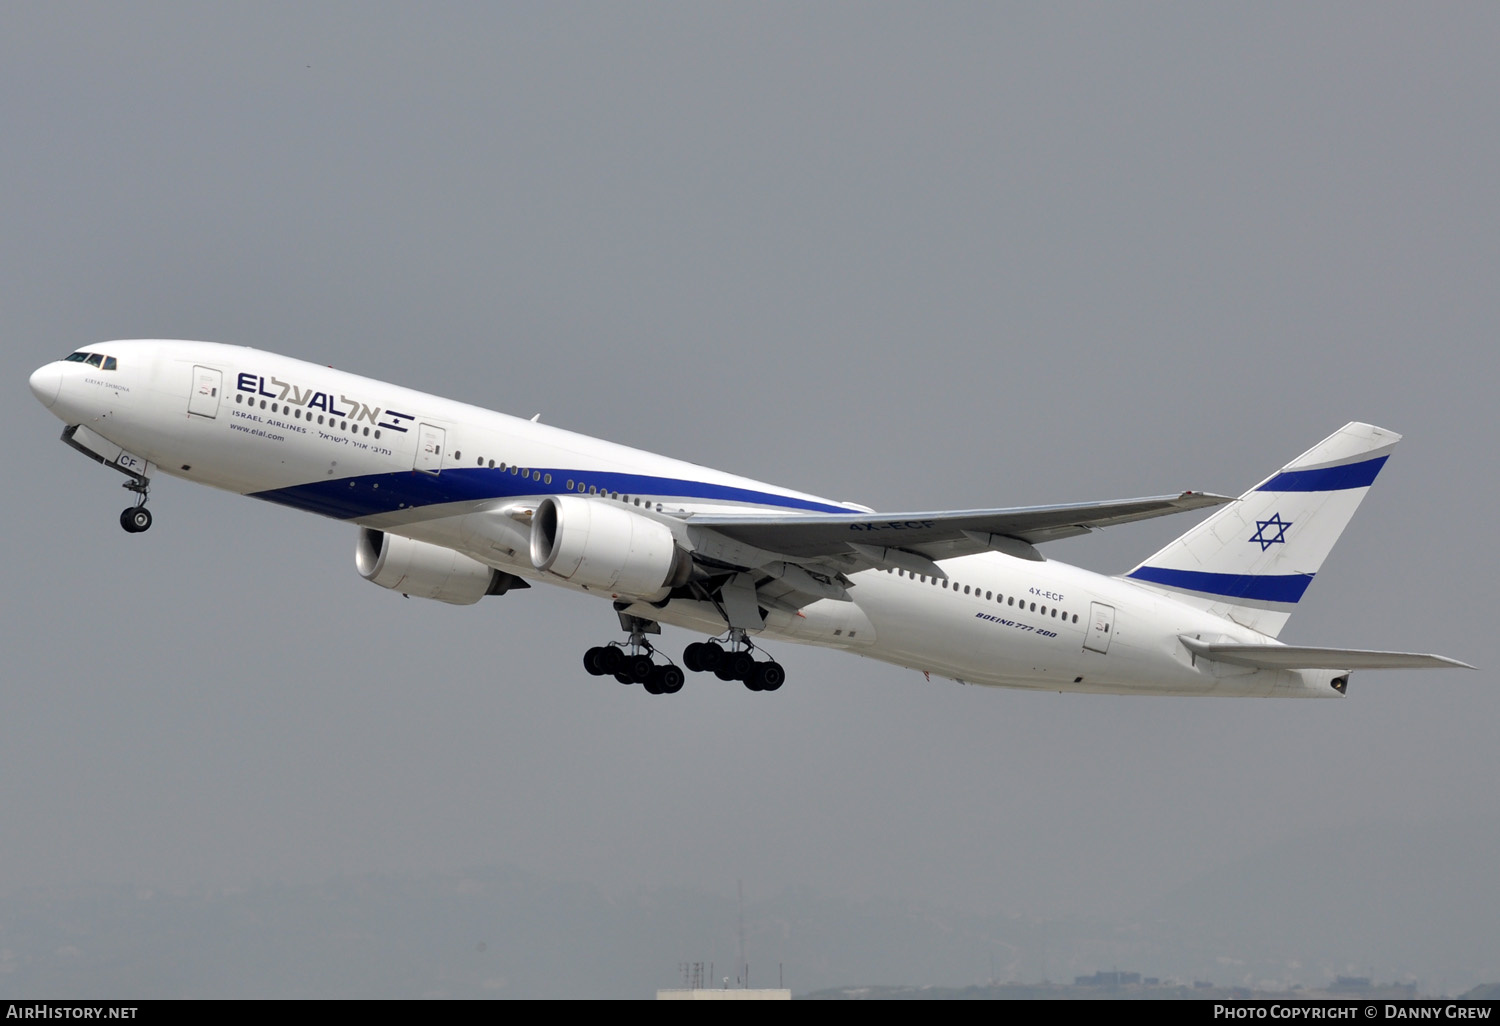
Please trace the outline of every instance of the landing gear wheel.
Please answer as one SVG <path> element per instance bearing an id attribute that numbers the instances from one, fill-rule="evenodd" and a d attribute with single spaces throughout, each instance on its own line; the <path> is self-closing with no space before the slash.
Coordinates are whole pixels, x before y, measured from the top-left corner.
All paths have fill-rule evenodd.
<path id="1" fill-rule="evenodd" d="M 651 677 L 655 667 L 651 660 L 650 656 L 643 654 L 638 654 L 626 658 L 621 668 L 621 672 L 629 675 L 635 682 L 646 683 Z"/>
<path id="2" fill-rule="evenodd" d="M 751 689 L 770 692 L 779 689 L 785 681 L 785 670 L 779 663 L 773 662 L 757 663 L 753 675 L 756 686 Z"/>
<path id="3" fill-rule="evenodd" d="M 681 669 L 673 665 L 669 665 L 660 668 L 659 675 L 659 681 L 660 693 L 667 694 L 675 694 L 682 689 L 685 677 Z"/>
<path id="4" fill-rule="evenodd" d="M 606 672 L 600 662 L 600 655 L 603 650 L 602 647 L 591 647 L 586 653 L 583 660 L 586 671 L 591 675 L 596 676 L 603 676 Z"/>
<path id="5" fill-rule="evenodd" d="M 620 684 L 629 685 L 635 683 L 634 678 L 630 675 L 624 672 L 617 672 L 612 675 Z"/>
<path id="6" fill-rule="evenodd" d="M 655 695 L 659 695 L 664 693 L 661 681 L 661 667 L 655 667 L 643 682 L 643 688 L 648 694 Z"/>
<path id="7" fill-rule="evenodd" d="M 624 655 L 619 648 L 612 646 L 601 646 L 598 650 L 600 654 L 596 658 L 596 665 L 607 675 L 615 674 L 621 671 Z"/>
<path id="8" fill-rule="evenodd" d="M 120 522 L 123 529 L 129 533 L 140 533 L 149 529 L 153 519 L 149 510 L 144 506 L 138 506 L 124 509 L 120 516 Z"/>

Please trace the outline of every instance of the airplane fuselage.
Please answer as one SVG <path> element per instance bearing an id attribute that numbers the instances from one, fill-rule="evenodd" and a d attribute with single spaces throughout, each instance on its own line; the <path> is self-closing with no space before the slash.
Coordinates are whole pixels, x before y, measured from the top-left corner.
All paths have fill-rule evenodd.
<path id="1" fill-rule="evenodd" d="M 604 597 L 629 615 L 715 636 L 727 629 L 723 609 L 710 597 L 667 588 L 650 595 L 575 582 L 540 566 L 533 548 L 531 518 L 546 497 L 585 497 L 668 527 L 701 575 L 715 568 L 714 538 L 693 529 L 694 516 L 733 513 L 869 513 L 862 507 L 780 487 L 303 361 L 243 347 L 201 342 L 128 341 L 88 347 L 98 361 L 57 361 L 33 374 L 32 389 L 58 418 L 122 449 L 120 462 L 144 461 L 163 473 L 331 517 L 362 528 L 361 544 L 388 534 L 447 549 L 507 575 Z M 1144 694 L 1338 697 L 1336 669 L 1261 669 L 1199 658 L 1183 641 L 1266 643 L 1266 635 L 1129 579 L 1100 575 L 1058 562 L 985 551 L 940 561 L 946 577 L 890 565 L 851 572 L 846 597 L 768 603 L 754 636 L 836 648 L 968 683 L 1052 690 Z"/>

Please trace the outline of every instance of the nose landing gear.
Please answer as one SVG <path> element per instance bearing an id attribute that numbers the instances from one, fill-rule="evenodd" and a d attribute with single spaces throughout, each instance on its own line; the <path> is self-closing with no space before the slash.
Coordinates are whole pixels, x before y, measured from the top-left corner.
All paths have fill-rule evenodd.
<path id="1" fill-rule="evenodd" d="M 138 494 L 137 504 L 122 511 L 120 518 L 121 527 L 128 533 L 140 533 L 149 529 L 154 521 L 151 513 L 146 507 L 149 482 L 145 477 L 132 477 L 132 479 L 123 483 L 123 487 Z"/>
<path id="2" fill-rule="evenodd" d="M 89 429 L 75 424 L 64 428 L 60 439 L 67 445 L 95 461 L 120 472 L 128 478 L 122 486 L 137 496 L 136 505 L 122 511 L 119 518 L 122 528 L 129 533 L 140 533 L 149 529 L 153 521 L 152 515 L 146 507 L 150 480 L 148 476 L 153 466 L 149 461 L 128 452 Z"/>

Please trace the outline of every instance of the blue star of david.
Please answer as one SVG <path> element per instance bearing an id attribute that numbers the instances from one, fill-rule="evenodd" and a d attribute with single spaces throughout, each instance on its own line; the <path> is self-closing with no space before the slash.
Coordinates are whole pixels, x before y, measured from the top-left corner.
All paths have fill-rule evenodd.
<path id="1" fill-rule="evenodd" d="M 1285 544 L 1284 535 L 1293 522 L 1281 520 L 1279 512 L 1274 514 L 1269 520 L 1257 520 L 1257 532 L 1248 541 L 1259 543 L 1263 552 L 1273 544 L 1280 543 Z M 1267 534 L 1267 529 L 1275 529 L 1276 533 L 1272 536 Z"/>

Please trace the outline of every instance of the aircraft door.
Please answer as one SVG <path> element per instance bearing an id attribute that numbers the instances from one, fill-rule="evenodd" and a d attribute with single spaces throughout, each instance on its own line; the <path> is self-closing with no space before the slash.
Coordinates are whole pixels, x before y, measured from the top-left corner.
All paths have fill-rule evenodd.
<path id="1" fill-rule="evenodd" d="M 222 372 L 216 369 L 196 365 L 193 369 L 192 386 L 188 402 L 188 414 L 211 418 L 215 418 L 219 407 L 222 390 Z"/>
<path id="2" fill-rule="evenodd" d="M 1084 649 L 1105 654 L 1109 648 L 1110 638 L 1113 631 L 1114 607 L 1095 602 L 1091 603 L 1089 631 L 1084 642 Z"/>
<path id="3" fill-rule="evenodd" d="M 440 472 L 445 441 L 445 433 L 444 429 L 423 423 L 418 426 L 418 443 L 414 466 L 415 470 L 434 475 Z"/>

